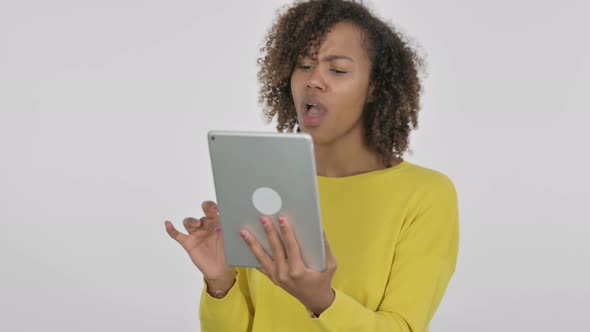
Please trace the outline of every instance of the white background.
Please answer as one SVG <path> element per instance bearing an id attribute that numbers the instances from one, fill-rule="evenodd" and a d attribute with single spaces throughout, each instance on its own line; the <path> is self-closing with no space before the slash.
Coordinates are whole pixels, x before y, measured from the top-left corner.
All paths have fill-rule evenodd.
<path id="1" fill-rule="evenodd" d="M 202 278 L 181 248 L 166 235 L 162 221 L 170 219 L 179 227 L 184 216 L 201 216 L 200 202 L 215 197 L 205 135 L 208 129 L 275 130 L 263 122 L 257 100 L 256 60 L 266 32 L 284 1 L 39 1 L 14 1 L 0 0 L 0 331 L 199 331 L 198 307 Z M 460 195 L 461 241 L 458 268 L 432 324 L 432 331 L 586 331 L 590 304 L 588 234 L 590 191 L 587 125 L 590 121 L 589 6 L 586 1 L 382 1 L 371 2 L 378 15 L 393 22 L 418 44 L 428 63 L 419 130 L 413 133 L 409 161 L 441 171 L 453 179 Z"/>

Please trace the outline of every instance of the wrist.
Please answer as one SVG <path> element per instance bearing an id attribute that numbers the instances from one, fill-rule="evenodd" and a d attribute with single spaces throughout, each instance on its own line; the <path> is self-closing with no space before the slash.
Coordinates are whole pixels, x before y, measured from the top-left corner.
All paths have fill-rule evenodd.
<path id="1" fill-rule="evenodd" d="M 310 313 L 311 317 L 316 318 L 328 308 L 331 306 L 335 299 L 335 292 L 331 287 L 326 293 L 326 294 L 319 297 L 312 303 L 305 306 Z"/>
<path id="2" fill-rule="evenodd" d="M 233 286 L 236 280 L 235 276 L 236 272 L 234 271 L 229 275 L 219 278 L 211 279 L 213 278 L 204 278 L 207 287 L 207 291 L 212 297 L 219 298 L 223 298 Z"/>

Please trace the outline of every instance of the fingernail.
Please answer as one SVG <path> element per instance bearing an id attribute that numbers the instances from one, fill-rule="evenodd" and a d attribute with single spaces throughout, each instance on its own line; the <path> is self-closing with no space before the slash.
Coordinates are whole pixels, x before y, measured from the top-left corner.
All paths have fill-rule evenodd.
<path id="1" fill-rule="evenodd" d="M 262 215 L 259 219 L 261 224 L 264 225 L 266 225 L 266 221 L 267 222 L 265 217 L 263 216 Z"/>
<path id="2" fill-rule="evenodd" d="M 245 239 L 246 239 L 246 232 L 245 230 L 241 230 L 240 232 L 240 236 Z"/>
<path id="3" fill-rule="evenodd" d="M 282 217 L 279 217 L 278 221 L 280 225 L 284 225 L 285 221 L 286 220 Z"/>
<path id="4" fill-rule="evenodd" d="M 218 234 L 221 234 L 221 227 L 218 227 L 216 230 L 217 235 Z"/>

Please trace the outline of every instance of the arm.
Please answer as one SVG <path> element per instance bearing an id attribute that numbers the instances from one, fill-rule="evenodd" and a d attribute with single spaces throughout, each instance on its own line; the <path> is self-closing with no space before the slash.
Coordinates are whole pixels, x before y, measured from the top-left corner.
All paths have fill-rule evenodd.
<path id="1" fill-rule="evenodd" d="M 457 196 L 453 185 L 446 177 L 431 188 L 423 196 L 417 211 L 403 226 L 396 248 L 388 282 L 378 312 L 368 309 L 351 297 L 337 289 L 334 301 L 318 318 L 313 318 L 312 322 L 323 332 L 341 332 L 364 331 L 420 332 L 427 331 L 429 323 L 440 302 L 455 268 L 458 248 L 458 219 Z"/>
<path id="2" fill-rule="evenodd" d="M 251 331 L 253 316 L 254 312 L 250 297 L 246 272 L 244 268 L 236 268 L 236 281 L 224 297 L 219 299 L 211 296 L 207 291 L 207 285 L 206 280 L 201 294 L 200 313 L 201 331 L 208 332 L 212 331 L 217 332 L 244 332 Z"/>

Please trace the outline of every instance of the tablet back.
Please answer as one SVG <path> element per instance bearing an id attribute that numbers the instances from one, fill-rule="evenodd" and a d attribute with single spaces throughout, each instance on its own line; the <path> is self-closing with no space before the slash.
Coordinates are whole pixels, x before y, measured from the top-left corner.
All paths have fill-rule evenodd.
<path id="1" fill-rule="evenodd" d="M 224 251 L 229 265 L 238 266 L 261 267 L 243 239 L 238 234 L 243 227 L 255 234 L 268 254 L 272 256 L 269 244 L 259 219 L 261 215 L 270 215 L 277 230 L 279 212 L 289 216 L 301 248 L 303 260 L 308 268 L 318 271 L 325 271 L 325 255 L 316 178 L 316 171 L 312 138 L 307 134 L 210 131 L 208 135 L 209 147 L 218 207 L 224 241 Z"/>

